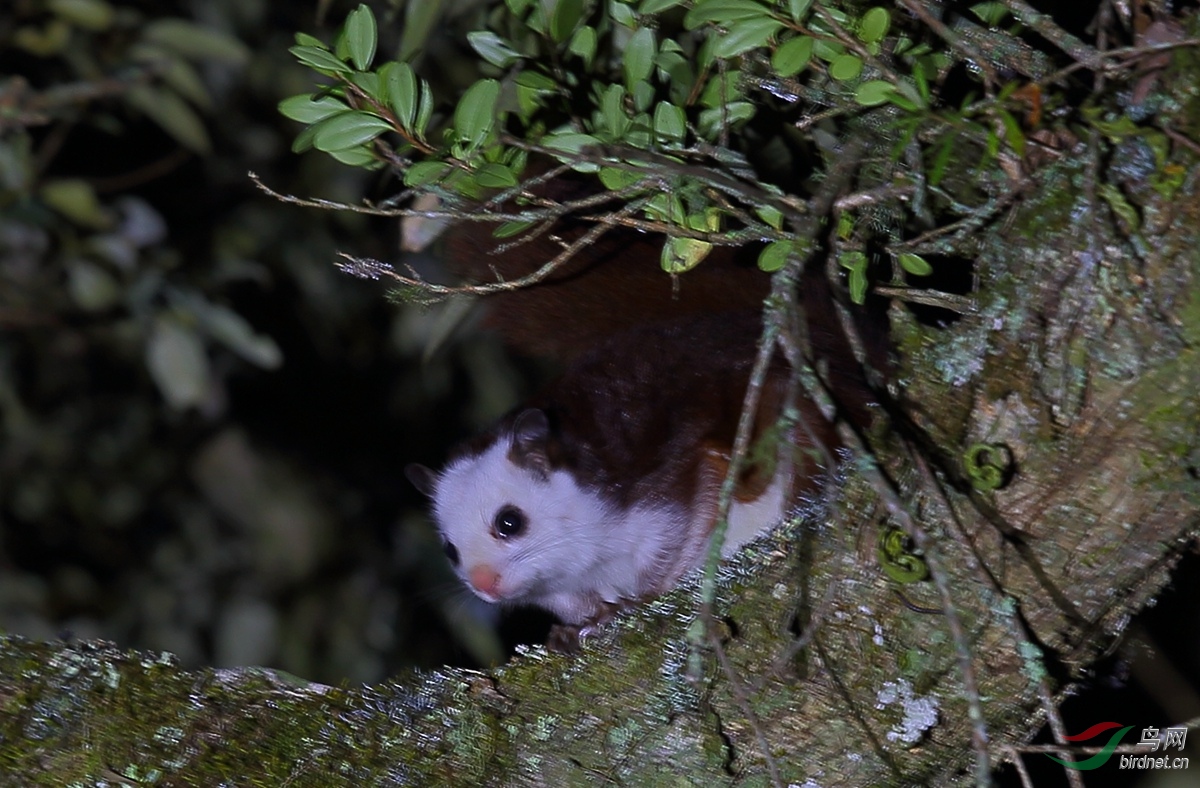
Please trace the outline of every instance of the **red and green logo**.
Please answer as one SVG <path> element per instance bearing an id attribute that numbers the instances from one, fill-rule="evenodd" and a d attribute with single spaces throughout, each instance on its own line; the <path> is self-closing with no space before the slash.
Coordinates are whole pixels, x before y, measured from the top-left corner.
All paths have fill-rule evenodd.
<path id="1" fill-rule="evenodd" d="M 1065 767 L 1077 770 L 1090 770 L 1100 767 L 1108 761 L 1126 733 L 1135 726 L 1122 726 L 1115 722 L 1102 722 L 1096 724 L 1079 734 L 1064 737 L 1067 742 L 1081 742 L 1086 741 L 1115 728 L 1121 729 L 1113 734 L 1100 752 L 1085 760 L 1075 762 L 1063 760 L 1047 753 L 1047 757 Z"/>

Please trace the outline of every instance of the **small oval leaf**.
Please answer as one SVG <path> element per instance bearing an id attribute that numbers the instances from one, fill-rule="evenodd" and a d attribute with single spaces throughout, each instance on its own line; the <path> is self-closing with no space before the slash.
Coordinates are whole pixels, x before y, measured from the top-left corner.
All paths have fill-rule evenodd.
<path id="1" fill-rule="evenodd" d="M 733 24 L 726 35 L 719 39 L 714 50 L 715 57 L 728 58 L 765 45 L 770 38 L 783 27 L 783 22 L 770 16 L 747 19 Z"/>
<path id="2" fill-rule="evenodd" d="M 760 252 L 757 263 L 760 270 L 770 273 L 782 269 L 786 264 L 793 245 L 791 241 L 781 240 L 770 243 Z"/>
<path id="3" fill-rule="evenodd" d="M 829 73 L 832 78 L 839 81 L 848 81 L 857 78 L 861 73 L 863 67 L 863 63 L 861 59 L 854 55 L 847 53 L 835 58 L 831 63 L 829 69 Z"/>
<path id="4" fill-rule="evenodd" d="M 390 125 L 379 117 L 363 111 L 354 110 L 338 114 L 323 120 L 314 127 L 313 146 L 319 150 L 328 152 L 343 150 L 361 145 L 373 139 L 381 133 L 390 129 Z"/>
<path id="5" fill-rule="evenodd" d="M 856 90 L 854 98 L 855 102 L 862 106 L 875 106 L 887 102 L 895 92 L 895 87 L 889 82 L 882 80 L 872 80 L 860 84 Z"/>
<path id="6" fill-rule="evenodd" d="M 643 27 L 638 29 L 630 39 L 626 47 L 623 62 L 626 85 L 631 91 L 634 85 L 648 79 L 652 71 L 656 47 L 655 35 L 652 29 Z"/>
<path id="7" fill-rule="evenodd" d="M 365 4 L 361 4 L 348 15 L 345 25 L 345 38 L 350 57 L 356 68 L 360 70 L 366 70 L 374 59 L 377 43 L 377 29 L 375 17 L 370 7 Z"/>
<path id="8" fill-rule="evenodd" d="M 498 163 L 486 163 L 478 168 L 475 172 L 476 183 L 485 188 L 509 188 L 517 185 L 519 181 L 512 171 L 507 167 Z"/>
<path id="9" fill-rule="evenodd" d="M 331 96 L 324 96 L 314 99 L 311 95 L 304 94 L 291 97 L 280 102 L 278 106 L 279 112 L 287 118 L 306 124 L 312 124 L 332 115 L 349 110 L 348 106 L 343 102 Z"/>
<path id="10" fill-rule="evenodd" d="M 493 79 L 485 79 L 477 82 L 469 88 L 460 101 L 454 115 L 454 126 L 460 137 L 471 145 L 476 146 L 483 142 L 495 123 L 495 113 L 500 87 L 499 82 Z"/>
<path id="11" fill-rule="evenodd" d="M 404 185 L 410 187 L 418 187 L 438 181 L 448 173 L 451 165 L 440 161 L 426 161 L 413 164 L 404 172 Z"/>
<path id="12" fill-rule="evenodd" d="M 912 253 L 903 253 L 898 256 L 898 260 L 903 270 L 913 275 L 920 276 L 929 276 L 933 271 L 932 267 L 922 256 Z"/>
<path id="13" fill-rule="evenodd" d="M 416 77 L 410 64 L 392 61 L 380 68 L 379 73 L 388 107 L 394 114 L 403 128 L 408 129 L 412 127 L 417 103 L 417 91 Z"/>
<path id="14" fill-rule="evenodd" d="M 475 31 L 467 34 L 470 46 L 489 63 L 503 70 L 523 56 L 511 47 L 507 41 L 491 31 Z"/>
<path id="15" fill-rule="evenodd" d="M 859 27 L 859 37 L 863 42 L 872 43 L 881 41 L 888 31 L 890 24 L 890 15 L 886 8 L 876 7 L 869 10 L 863 15 Z"/>
<path id="16" fill-rule="evenodd" d="M 785 77 L 791 77 L 803 70 L 812 57 L 814 42 L 813 38 L 806 36 L 798 36 L 788 40 L 778 47 L 772 57 L 772 66 L 779 75 Z"/>
<path id="17" fill-rule="evenodd" d="M 311 46 L 294 46 L 287 50 L 303 64 L 322 72 L 350 74 L 352 70 L 350 66 L 332 53 L 327 50 Z"/>

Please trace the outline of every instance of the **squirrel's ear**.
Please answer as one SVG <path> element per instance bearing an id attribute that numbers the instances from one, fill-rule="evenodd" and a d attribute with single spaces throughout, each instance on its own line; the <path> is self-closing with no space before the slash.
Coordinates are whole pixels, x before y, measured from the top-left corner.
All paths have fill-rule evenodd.
<path id="1" fill-rule="evenodd" d="M 417 490 L 428 497 L 432 498 L 435 493 L 437 477 L 436 472 L 429 468 L 419 464 L 413 463 L 406 466 L 404 470 L 405 475 Z"/>
<path id="2" fill-rule="evenodd" d="M 532 471 L 543 478 L 548 477 L 550 469 L 548 450 L 550 431 L 548 419 L 544 411 L 534 408 L 523 410 L 517 417 L 512 427 L 512 444 L 509 454 L 509 459 L 518 466 Z"/>

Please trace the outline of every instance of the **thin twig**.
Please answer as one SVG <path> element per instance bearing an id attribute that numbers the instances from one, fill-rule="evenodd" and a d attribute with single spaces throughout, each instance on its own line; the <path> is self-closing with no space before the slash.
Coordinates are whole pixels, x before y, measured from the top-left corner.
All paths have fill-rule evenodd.
<path id="1" fill-rule="evenodd" d="M 515 279 L 476 285 L 464 285 L 452 286 L 435 284 L 415 276 L 406 276 L 393 270 L 389 264 L 369 258 L 358 258 L 339 251 L 338 256 L 347 261 L 338 265 L 349 273 L 373 279 L 388 277 L 405 286 L 417 288 L 433 296 L 484 295 L 515 290 L 540 282 L 575 256 L 583 248 L 593 243 L 616 225 L 621 214 L 640 210 L 644 201 L 633 201 L 607 220 L 601 220 L 549 261 L 530 274 Z"/>
<path id="2" fill-rule="evenodd" d="M 903 529 L 923 555 L 941 600 L 942 607 L 955 649 L 972 729 L 972 747 L 975 753 L 975 777 L 977 787 L 984 788 L 992 785 L 990 766 L 989 739 L 986 722 L 983 713 L 978 681 L 964 627 L 951 592 L 949 575 L 932 538 L 918 522 L 883 471 L 869 458 L 873 456 L 854 430 L 844 423 L 838 425 L 838 432 L 843 441 L 860 459 L 859 468 L 881 500 L 888 512 Z"/>
<path id="3" fill-rule="evenodd" d="M 734 696 L 735 701 L 745 716 L 747 722 L 753 732 L 767 766 L 772 785 L 782 788 L 784 784 L 775 759 L 771 752 L 770 746 L 757 716 L 741 682 L 729 661 L 723 646 L 717 639 L 712 638 L 711 645 L 725 675 L 730 689 Z"/>

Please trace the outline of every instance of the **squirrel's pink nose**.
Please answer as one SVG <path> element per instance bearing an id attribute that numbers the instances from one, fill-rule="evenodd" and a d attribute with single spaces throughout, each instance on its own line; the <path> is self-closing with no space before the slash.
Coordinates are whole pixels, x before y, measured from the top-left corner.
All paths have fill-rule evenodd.
<path id="1" fill-rule="evenodd" d="M 476 590 L 490 598 L 498 598 L 499 594 L 500 574 L 486 564 L 481 564 L 472 567 L 468 572 L 468 579 L 470 583 Z"/>

